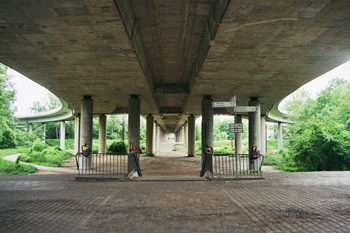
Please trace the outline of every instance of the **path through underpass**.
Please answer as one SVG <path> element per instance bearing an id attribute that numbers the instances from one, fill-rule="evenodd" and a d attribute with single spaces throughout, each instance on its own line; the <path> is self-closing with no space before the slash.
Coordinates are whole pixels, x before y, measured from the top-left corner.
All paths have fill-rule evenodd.
<path id="1" fill-rule="evenodd" d="M 158 150 L 155 157 L 140 157 L 140 164 L 143 176 L 135 179 L 138 180 L 200 180 L 205 179 L 199 177 L 200 172 L 201 168 L 201 156 L 190 157 L 185 153 L 186 151 L 183 145 L 176 143 L 172 141 L 167 142 L 163 142 L 158 144 Z"/>

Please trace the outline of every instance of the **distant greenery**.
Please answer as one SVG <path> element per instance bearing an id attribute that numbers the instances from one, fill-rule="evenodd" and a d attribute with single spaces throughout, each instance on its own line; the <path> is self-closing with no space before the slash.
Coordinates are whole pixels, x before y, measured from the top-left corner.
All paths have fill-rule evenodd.
<path id="1" fill-rule="evenodd" d="M 121 141 L 116 141 L 112 142 L 112 144 L 108 147 L 107 152 L 107 153 L 116 154 L 126 154 L 128 151 L 128 146 L 123 142 L 125 141 L 119 140 Z"/>
<path id="2" fill-rule="evenodd" d="M 12 86 L 6 73 L 6 66 L 0 63 L 0 149 L 14 148 L 16 147 L 16 143 L 15 128 L 12 104 L 15 99 L 15 92 Z"/>
<path id="3" fill-rule="evenodd" d="M 61 167 L 64 161 L 65 160 L 72 157 L 73 156 L 70 152 L 63 151 L 58 147 L 60 146 L 50 147 L 46 144 L 38 140 L 33 145 L 30 149 L 29 152 L 19 157 L 19 160 L 27 163 L 31 163 L 45 166 L 54 167 Z"/>
<path id="4" fill-rule="evenodd" d="M 279 169 L 287 171 L 339 171 L 350 170 L 350 97 L 350 82 L 339 79 L 332 80 L 327 88 L 321 92 L 316 100 L 311 99 L 308 93 L 302 91 L 297 93 L 292 100 L 287 103 L 287 109 L 291 117 L 296 123 L 291 126 L 291 138 L 289 150 L 285 151 L 274 159 L 281 162 L 276 164 Z"/>

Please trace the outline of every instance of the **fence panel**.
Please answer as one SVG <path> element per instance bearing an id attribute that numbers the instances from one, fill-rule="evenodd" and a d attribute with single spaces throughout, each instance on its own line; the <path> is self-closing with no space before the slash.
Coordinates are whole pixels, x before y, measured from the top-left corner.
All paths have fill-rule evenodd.
<path id="1" fill-rule="evenodd" d="M 248 154 L 239 154 L 236 159 L 235 154 L 214 154 L 213 169 L 213 174 L 214 178 L 257 178 L 262 177 L 261 171 L 261 167 L 263 160 L 263 155 L 256 159 L 252 160 L 251 161 Z"/>
<path id="2" fill-rule="evenodd" d="M 105 176 L 128 175 L 128 154 L 122 154 L 118 155 L 114 154 L 104 154 L 106 153 L 91 154 L 87 157 L 83 156 L 82 154 L 78 153 L 76 157 L 77 168 L 79 172 L 79 176 L 86 175 Z"/>

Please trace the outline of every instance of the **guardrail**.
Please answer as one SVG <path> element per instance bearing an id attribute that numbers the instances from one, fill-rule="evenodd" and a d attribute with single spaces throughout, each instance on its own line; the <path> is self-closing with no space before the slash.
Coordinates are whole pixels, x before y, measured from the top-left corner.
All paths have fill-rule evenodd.
<path id="1" fill-rule="evenodd" d="M 90 176 L 92 175 L 100 177 L 107 176 L 114 176 L 118 175 L 127 176 L 128 174 L 128 164 L 129 158 L 128 160 L 129 154 L 108 154 L 104 153 L 90 154 L 86 158 L 82 153 L 78 153 L 75 157 L 78 171 L 80 176 L 84 176 L 86 175 Z"/>
<path id="2" fill-rule="evenodd" d="M 263 154 L 258 158 L 254 159 L 250 159 L 248 154 L 238 154 L 236 159 L 235 154 L 214 154 L 213 159 L 213 173 L 214 177 L 223 178 L 255 178 L 262 177 L 261 168 L 264 158 Z"/>

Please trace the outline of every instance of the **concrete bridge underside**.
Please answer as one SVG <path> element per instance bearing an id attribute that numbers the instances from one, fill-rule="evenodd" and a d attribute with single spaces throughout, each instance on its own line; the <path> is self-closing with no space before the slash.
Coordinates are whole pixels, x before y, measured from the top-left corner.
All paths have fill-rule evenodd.
<path id="1" fill-rule="evenodd" d="M 166 132 L 175 132 L 184 124 L 189 114 L 200 115 L 203 96 L 211 96 L 214 101 L 229 101 L 235 93 L 237 97 L 238 106 L 246 106 L 251 97 L 259 97 L 262 116 L 277 102 L 307 82 L 345 62 L 350 58 L 350 15 L 349 0 L 268 0 L 264 1 L 250 0 L 239 1 L 229 0 L 114 0 L 56 0 L 0 0 L 0 62 L 14 69 L 43 86 L 67 102 L 77 114 L 81 111 L 81 100 L 83 96 L 92 96 L 94 103 L 93 114 L 128 113 L 128 100 L 131 95 L 138 95 L 141 100 L 141 115 L 151 114 Z M 231 109 L 215 109 L 215 113 L 229 113 Z"/>

